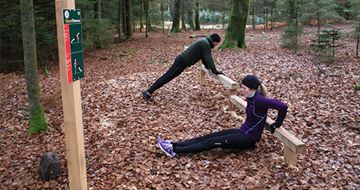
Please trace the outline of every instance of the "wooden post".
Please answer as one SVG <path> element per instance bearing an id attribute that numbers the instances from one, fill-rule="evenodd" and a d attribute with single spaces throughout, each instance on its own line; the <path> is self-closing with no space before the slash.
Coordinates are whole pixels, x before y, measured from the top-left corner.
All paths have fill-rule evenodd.
<path id="1" fill-rule="evenodd" d="M 200 84 L 203 86 L 207 85 L 206 84 L 206 72 L 205 71 L 201 69 L 200 72 Z"/>
<path id="2" fill-rule="evenodd" d="M 66 149 L 66 154 L 69 179 L 69 186 L 71 190 L 87 190 L 86 168 L 84 146 L 83 126 L 82 119 L 81 99 L 80 88 L 80 80 L 69 83 L 67 79 L 67 75 L 65 46 L 63 9 L 75 9 L 75 4 L 74 0 L 55 0 L 56 8 L 56 14 L 57 34 L 59 58 L 60 78 L 64 119 L 64 126 Z"/>
<path id="3" fill-rule="evenodd" d="M 231 98 L 232 95 L 236 95 L 236 89 L 228 89 L 228 95 L 229 101 L 228 99 L 229 104 L 228 109 L 229 107 L 229 111 L 234 111 L 236 108 L 236 106 L 232 103 Z"/>
<path id="4" fill-rule="evenodd" d="M 297 153 L 294 152 L 288 147 L 284 144 L 284 155 L 285 163 L 289 165 L 296 165 L 297 161 Z"/>

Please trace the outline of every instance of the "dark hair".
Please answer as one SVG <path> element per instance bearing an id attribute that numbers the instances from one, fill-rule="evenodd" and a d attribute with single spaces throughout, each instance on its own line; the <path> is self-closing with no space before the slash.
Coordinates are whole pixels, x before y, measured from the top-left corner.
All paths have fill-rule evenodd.
<path id="1" fill-rule="evenodd" d="M 212 40 L 214 42 L 220 42 L 221 41 L 221 37 L 216 33 L 214 33 L 209 36 Z"/>
<path id="2" fill-rule="evenodd" d="M 260 92 L 263 96 L 267 96 L 268 92 L 267 93 L 267 89 L 258 78 L 254 75 L 247 75 L 246 78 L 245 76 L 241 82 L 241 83 L 250 89 L 256 90 Z"/>

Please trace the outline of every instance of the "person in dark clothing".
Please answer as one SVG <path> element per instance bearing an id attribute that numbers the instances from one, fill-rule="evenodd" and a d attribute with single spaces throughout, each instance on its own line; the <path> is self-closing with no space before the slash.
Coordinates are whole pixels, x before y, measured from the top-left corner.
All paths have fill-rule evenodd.
<path id="1" fill-rule="evenodd" d="M 228 129 L 184 141 L 174 142 L 167 140 L 158 139 L 158 144 L 161 150 L 168 156 L 173 157 L 180 153 L 195 153 L 216 148 L 245 150 L 254 147 L 255 144 L 260 141 L 265 125 L 267 117 L 267 113 L 269 109 L 274 109 L 278 111 L 278 114 L 275 122 L 269 126 L 271 133 L 274 133 L 275 129 L 281 126 L 286 116 L 288 106 L 277 99 L 271 99 L 266 97 L 267 92 L 265 87 L 257 77 L 253 75 L 247 75 L 241 82 L 244 86 L 244 94 L 246 97 L 247 104 L 246 111 L 246 117 L 245 121 L 240 128 Z"/>
<path id="2" fill-rule="evenodd" d="M 196 63 L 201 60 L 205 67 L 213 73 L 218 75 L 223 73 L 217 70 L 212 57 L 211 50 L 213 48 L 219 43 L 221 39 L 218 34 L 211 34 L 209 37 L 203 38 L 196 41 L 191 44 L 186 50 L 176 57 L 174 63 L 165 74 L 158 79 L 150 88 L 142 93 L 145 101 L 150 100 L 151 96 L 155 91 L 163 86 L 178 76 L 188 67 L 190 67 Z"/>

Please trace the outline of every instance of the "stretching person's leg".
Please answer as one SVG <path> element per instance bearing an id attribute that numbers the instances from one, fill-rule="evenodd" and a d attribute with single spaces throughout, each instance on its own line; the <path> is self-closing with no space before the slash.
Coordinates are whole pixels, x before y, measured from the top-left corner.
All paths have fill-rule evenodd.
<path id="1" fill-rule="evenodd" d="M 144 98 L 146 100 L 150 99 L 151 95 L 152 94 L 158 89 L 165 85 L 165 84 L 169 82 L 178 76 L 186 69 L 186 65 L 183 63 L 181 58 L 179 57 L 177 57 L 174 62 L 174 63 L 165 74 L 164 74 L 152 85 L 150 87 L 147 91 L 143 92 Z"/>
<path id="2" fill-rule="evenodd" d="M 159 139 L 158 144 L 160 147 L 168 156 L 173 157 L 179 153 L 195 153 L 203 151 L 210 150 L 215 148 L 232 149 L 238 149 L 242 150 L 250 148 L 255 145 L 255 141 L 248 136 L 244 134 L 238 129 L 232 129 L 230 130 L 226 130 L 210 134 L 200 137 L 188 140 L 183 142 L 179 142 L 173 143 Z"/>
<path id="3" fill-rule="evenodd" d="M 198 152 L 210 150 L 215 148 L 232 149 L 237 149 L 242 150 L 250 148 L 254 146 L 255 145 L 255 141 L 254 141 L 249 137 L 241 132 L 237 129 L 237 130 L 230 134 L 222 134 L 214 135 L 204 140 L 192 143 L 185 146 L 177 146 L 175 142 L 173 145 L 173 150 L 176 154 L 181 153 L 196 153 Z"/>
<path id="4" fill-rule="evenodd" d="M 239 131 L 239 129 L 225 129 L 220 131 L 208 134 L 199 137 L 191 138 L 193 139 L 188 139 L 183 141 L 179 141 L 174 143 L 173 142 L 174 146 L 185 146 L 201 142 L 210 138 L 224 135 L 231 134 L 235 133 Z"/>

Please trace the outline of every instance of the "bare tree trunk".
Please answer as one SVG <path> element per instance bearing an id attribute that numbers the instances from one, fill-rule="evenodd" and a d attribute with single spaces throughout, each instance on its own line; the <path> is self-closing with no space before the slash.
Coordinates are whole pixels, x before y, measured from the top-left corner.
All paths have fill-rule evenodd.
<path id="1" fill-rule="evenodd" d="M 124 0 L 124 8 L 125 12 L 124 13 L 125 17 L 124 22 L 125 20 L 125 38 L 128 39 L 132 37 L 132 27 L 131 10 L 131 5 L 130 0 Z"/>
<path id="2" fill-rule="evenodd" d="M 171 32 L 178 33 L 176 32 L 180 32 L 180 0 L 175 0 L 174 3 L 174 11 L 173 22 Z"/>
<path id="3" fill-rule="evenodd" d="M 30 111 L 30 125 L 28 129 L 29 133 L 36 133 L 47 129 L 47 124 L 43 109 L 40 100 L 40 89 L 38 81 L 38 69 L 36 51 L 35 24 L 34 26 L 33 0 L 20 0 L 21 12 L 21 18 L 22 34 L 24 55 L 25 75 L 26 86 Z"/>
<path id="4" fill-rule="evenodd" d="M 356 52 L 356 57 L 359 57 L 359 50 L 360 36 L 360 31 L 358 31 L 357 38 Z"/>
<path id="5" fill-rule="evenodd" d="M 255 7 L 252 7 L 252 27 L 255 31 L 256 28 L 255 21 Z"/>
<path id="6" fill-rule="evenodd" d="M 184 3 L 181 3 L 181 26 L 182 30 L 187 31 L 185 19 L 185 8 Z"/>
<path id="7" fill-rule="evenodd" d="M 199 5 L 199 1 L 197 0 L 195 4 L 195 30 L 199 30 L 201 29 L 200 26 L 200 22 L 199 13 L 200 9 Z"/>
<path id="8" fill-rule="evenodd" d="M 96 4 L 97 9 L 96 12 L 97 10 L 97 14 L 98 24 L 100 27 L 101 23 L 102 16 L 101 11 L 101 0 L 97 0 L 97 6 Z M 98 40 L 99 42 L 98 48 L 99 46 L 99 48 L 103 48 L 102 41 L 102 35 L 100 31 L 98 35 L 99 39 Z"/>
<path id="9" fill-rule="evenodd" d="M 144 0 L 141 0 L 140 3 L 140 14 L 139 19 L 140 29 L 139 27 L 140 32 L 142 32 L 144 27 L 143 24 L 143 19 L 142 21 L 143 16 L 144 12 L 143 14 L 144 10 Z"/>
<path id="10" fill-rule="evenodd" d="M 164 13 L 163 0 L 161 0 L 161 12 L 162 24 L 162 28 L 164 34 L 165 32 L 165 28 L 164 17 Z"/>
<path id="11" fill-rule="evenodd" d="M 190 29 L 194 30 L 195 28 L 193 18 L 193 13 L 192 9 L 188 9 L 187 14 L 187 20 L 190 27 Z"/>
<path id="12" fill-rule="evenodd" d="M 145 37 L 147 38 L 148 37 L 149 27 L 150 26 L 149 19 L 149 0 L 145 0 L 145 11 L 146 25 L 146 33 Z"/>
<path id="13" fill-rule="evenodd" d="M 120 30 L 122 30 L 121 26 L 122 20 L 122 13 L 121 15 L 122 9 L 122 0 L 118 0 L 118 43 L 120 43 L 122 39 L 122 33 L 121 35 L 122 31 Z"/>

